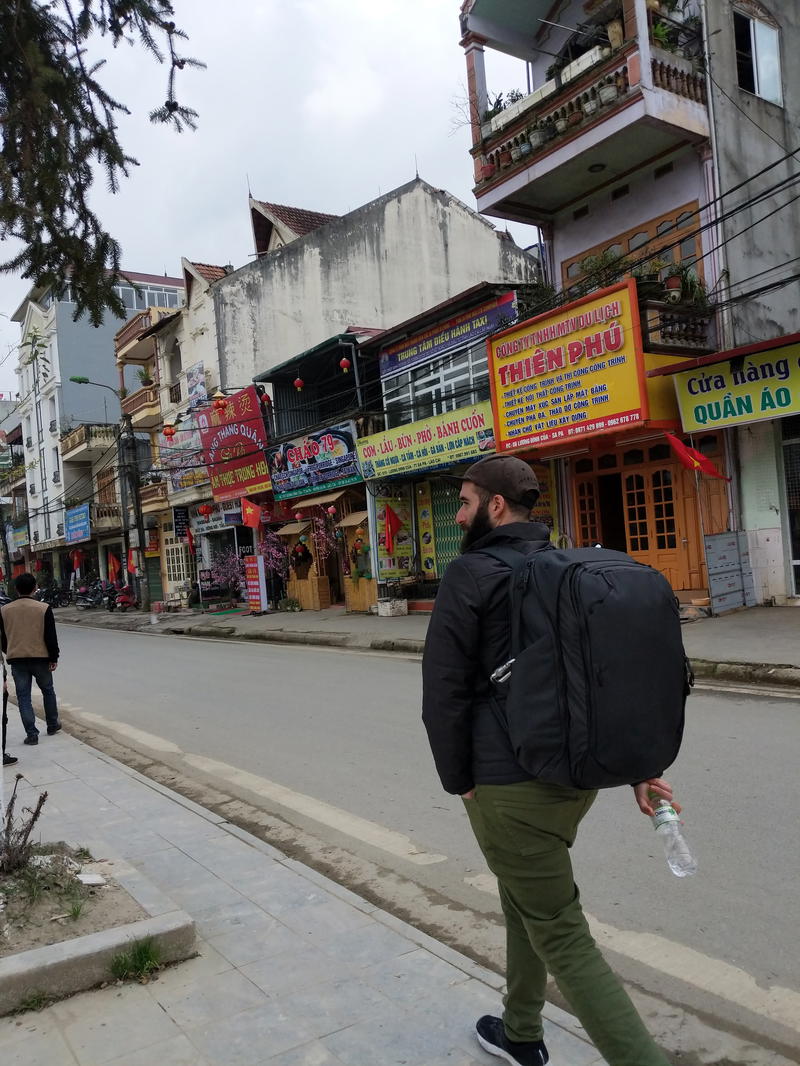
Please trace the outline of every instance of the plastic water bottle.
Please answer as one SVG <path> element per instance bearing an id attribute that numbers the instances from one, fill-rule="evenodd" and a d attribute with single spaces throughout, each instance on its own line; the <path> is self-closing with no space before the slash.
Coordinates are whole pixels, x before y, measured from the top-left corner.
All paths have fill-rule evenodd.
<path id="1" fill-rule="evenodd" d="M 679 815 L 667 800 L 651 796 L 654 812 L 651 820 L 657 833 L 661 838 L 669 868 L 676 877 L 692 876 L 697 870 L 697 864 L 683 835 Z"/>

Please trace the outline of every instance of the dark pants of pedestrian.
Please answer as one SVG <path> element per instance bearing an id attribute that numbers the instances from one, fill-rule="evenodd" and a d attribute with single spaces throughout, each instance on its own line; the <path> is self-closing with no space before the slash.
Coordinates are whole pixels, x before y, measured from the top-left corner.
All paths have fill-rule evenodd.
<path id="1" fill-rule="evenodd" d="M 31 699 L 32 683 L 34 679 L 42 693 L 45 717 L 48 728 L 55 728 L 59 723 L 57 702 L 52 673 L 47 660 L 37 659 L 19 659 L 9 662 L 16 689 L 18 706 L 23 725 L 28 737 L 38 737 L 39 731 L 37 727 Z"/>
<path id="2" fill-rule="evenodd" d="M 503 1020 L 507 1036 L 513 1041 L 534 1041 L 543 1039 L 541 1011 L 544 1005 L 548 970 L 609 1066 L 668 1066 L 668 1061 L 647 1031 L 632 1002 L 595 943 L 582 910 L 569 855 L 579 824 L 596 797 L 596 792 L 565 788 L 535 780 L 506 785 L 477 785 L 475 797 L 464 802 L 473 830 L 490 869 L 497 876 L 507 932 L 507 983 Z"/>

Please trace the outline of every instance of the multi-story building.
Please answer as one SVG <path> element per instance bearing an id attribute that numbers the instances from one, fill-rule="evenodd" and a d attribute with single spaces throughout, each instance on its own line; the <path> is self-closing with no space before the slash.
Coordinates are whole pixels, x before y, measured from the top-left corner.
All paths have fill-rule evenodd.
<path id="1" fill-rule="evenodd" d="M 77 384 L 69 379 L 79 376 L 114 390 L 132 383 L 116 374 L 111 356 L 119 322 L 109 316 L 100 327 L 93 327 L 84 315 L 76 321 L 69 282 L 57 291 L 48 286 L 32 288 L 12 317 L 22 326 L 17 372 L 31 547 L 36 569 L 65 581 L 78 565 L 84 574 L 91 569 L 106 577 L 106 564 L 94 533 L 110 534 L 121 529 L 116 433 L 119 417 L 119 401 L 105 389 Z M 127 273 L 118 288 L 120 297 L 130 311 L 151 305 L 176 309 L 183 300 L 183 280 L 149 274 Z M 73 515 L 72 531 L 67 531 L 67 513 L 87 505 L 112 509 Z"/>
<path id="2" fill-rule="evenodd" d="M 467 67 L 475 190 L 480 212 L 538 226 L 543 236 L 546 270 L 563 303 L 633 274 L 638 279 L 632 328 L 642 376 L 692 369 L 717 380 L 720 403 L 695 426 L 663 404 L 656 419 L 641 385 L 641 415 L 628 430 L 609 424 L 589 430 L 569 413 L 562 415 L 568 439 L 558 442 L 533 431 L 528 454 L 558 461 L 562 528 L 575 544 L 599 540 L 662 568 L 685 599 L 715 593 L 706 555 L 716 534 L 746 531 L 756 600 L 782 602 L 800 593 L 800 377 L 789 402 L 770 421 L 747 418 L 748 398 L 727 407 L 723 402 L 734 369 L 746 360 L 779 365 L 779 356 L 747 348 L 761 342 L 783 351 L 800 327 L 795 261 L 799 217 L 795 132 L 800 114 L 800 65 L 789 44 L 800 28 L 796 5 L 767 5 L 752 0 L 533 0 L 525 6 L 506 0 L 465 0 L 460 14 Z M 712 459 L 731 481 L 698 480 L 679 464 L 663 433 L 670 429 Z M 486 84 L 493 51 L 519 59 L 519 91 L 491 96 Z M 678 373 L 677 390 L 700 388 Z M 556 315 L 540 329 L 568 328 Z M 746 553 L 742 562 L 744 585 L 748 581 Z"/>

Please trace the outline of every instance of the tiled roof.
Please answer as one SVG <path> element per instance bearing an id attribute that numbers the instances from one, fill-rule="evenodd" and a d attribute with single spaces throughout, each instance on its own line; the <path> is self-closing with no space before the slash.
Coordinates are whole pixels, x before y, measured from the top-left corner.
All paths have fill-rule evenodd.
<path id="1" fill-rule="evenodd" d="M 192 266 L 204 279 L 210 283 L 220 279 L 226 276 L 227 272 L 225 267 L 191 261 Z"/>
<path id="2" fill-rule="evenodd" d="M 267 212 L 284 224 L 299 236 L 305 235 L 330 222 L 339 218 L 340 216 L 328 214 L 262 201 L 253 201 Z"/>

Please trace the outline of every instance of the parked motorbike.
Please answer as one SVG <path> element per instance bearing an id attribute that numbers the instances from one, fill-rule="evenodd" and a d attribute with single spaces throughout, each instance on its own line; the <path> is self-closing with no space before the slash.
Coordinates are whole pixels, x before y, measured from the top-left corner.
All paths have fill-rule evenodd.
<path id="1" fill-rule="evenodd" d="M 78 589 L 75 602 L 76 607 L 83 610 L 88 609 L 99 608 L 103 606 L 106 594 L 101 581 L 97 581 L 88 586 L 84 586 Z"/>
<path id="2" fill-rule="evenodd" d="M 109 590 L 108 600 L 106 605 L 109 612 L 118 609 L 124 613 L 130 608 L 134 608 L 139 605 L 131 585 L 127 584 L 119 588 L 113 588 Z"/>
<path id="3" fill-rule="evenodd" d="M 53 607 L 67 606 L 71 603 L 69 591 L 56 585 L 51 585 L 38 591 L 37 596 L 41 601 L 46 603 Z"/>

